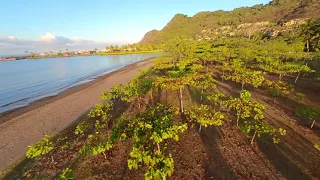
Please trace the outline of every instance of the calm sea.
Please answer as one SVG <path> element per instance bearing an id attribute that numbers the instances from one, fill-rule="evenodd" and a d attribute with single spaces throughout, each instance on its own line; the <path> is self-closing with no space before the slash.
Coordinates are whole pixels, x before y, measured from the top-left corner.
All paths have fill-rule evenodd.
<path id="1" fill-rule="evenodd" d="M 61 58 L 52 58 L 33 60 L 24 60 L 0 62 L 0 113 L 11 110 L 16 108 L 25 106 L 32 102 L 45 97 L 56 95 L 60 92 L 77 85 L 91 81 L 98 77 L 122 68 L 127 65 L 147 59 L 158 55 L 161 53 L 154 53 L 152 54 L 113 55 L 109 56 L 84 56 Z"/>

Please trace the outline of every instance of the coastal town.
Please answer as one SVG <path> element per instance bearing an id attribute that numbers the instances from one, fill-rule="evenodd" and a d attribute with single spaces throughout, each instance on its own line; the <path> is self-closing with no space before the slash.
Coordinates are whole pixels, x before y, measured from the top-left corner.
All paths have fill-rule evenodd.
<path id="1" fill-rule="evenodd" d="M 106 46 L 105 49 L 100 49 L 100 50 L 96 48 L 93 50 L 86 50 L 70 51 L 66 48 L 65 51 L 60 50 L 58 51 L 53 51 L 38 53 L 31 52 L 26 50 L 23 55 L 16 55 L 1 57 L 0 55 L 0 61 L 10 61 L 28 59 L 32 59 L 51 58 L 64 57 L 83 56 L 102 55 L 123 54 L 149 53 L 158 52 L 159 52 L 160 47 L 153 45 L 148 44 L 144 45 L 138 44 L 131 44 L 119 46 L 118 45 L 114 45 Z"/>
<path id="2" fill-rule="evenodd" d="M 26 59 L 31 59 L 48 58 L 61 57 L 80 56 L 87 56 L 94 55 L 99 52 L 105 52 L 104 50 L 98 51 L 100 50 L 95 49 L 97 50 L 87 51 L 80 51 L 82 50 L 76 51 L 68 51 L 64 52 L 60 51 L 58 52 L 54 51 L 39 53 L 34 53 L 30 52 L 30 53 L 26 51 L 24 55 L 9 56 L 5 57 L 0 57 L 0 61 L 10 61 Z"/>

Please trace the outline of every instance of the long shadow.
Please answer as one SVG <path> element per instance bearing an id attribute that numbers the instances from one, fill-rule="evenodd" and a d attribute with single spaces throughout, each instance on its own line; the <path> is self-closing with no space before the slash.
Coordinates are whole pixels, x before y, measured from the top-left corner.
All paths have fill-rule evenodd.
<path id="1" fill-rule="evenodd" d="M 215 127 L 207 127 L 209 128 L 205 128 L 200 132 L 200 136 L 206 151 L 206 153 L 209 157 L 209 162 L 206 163 L 205 168 L 205 179 L 213 179 L 211 178 L 218 179 L 229 179 L 227 180 L 237 179 L 237 178 L 233 173 L 231 170 L 231 166 L 227 163 L 222 155 L 221 151 L 218 146 L 217 139 L 218 137 L 219 139 L 219 134 Z"/>
<path id="2" fill-rule="evenodd" d="M 277 146 L 277 148 L 288 158 L 281 161 L 287 161 L 287 159 L 291 159 L 293 161 L 297 162 L 306 168 L 310 171 L 314 171 L 312 173 L 315 177 L 320 176 L 320 171 L 318 170 L 316 162 L 309 162 L 313 160 L 319 159 L 318 151 L 314 148 L 312 143 L 307 139 L 294 131 L 291 127 L 279 121 L 280 122 L 277 122 L 280 127 L 282 127 L 287 130 L 288 134 L 284 137 L 290 140 L 286 141 L 289 146 L 292 146 L 290 150 L 290 148 L 284 142 L 280 142 Z M 295 152 L 291 150 L 292 148 L 295 149 L 299 150 L 300 148 L 300 154 L 299 152 Z M 305 156 L 304 155 L 301 151 L 302 150 L 303 150 L 307 152 Z M 267 118 L 268 120 L 270 115 L 266 114 L 266 120 Z M 293 142 L 294 140 L 294 143 L 289 144 L 289 142 Z M 301 147 L 297 147 L 296 145 L 297 144 Z M 279 161 L 281 157 L 279 157 L 278 159 Z"/>
<path id="3" fill-rule="evenodd" d="M 78 123 L 82 121 L 86 121 L 90 123 L 94 123 L 96 119 L 92 118 L 89 118 L 87 115 L 90 110 L 88 110 L 83 113 L 77 118 L 67 127 L 61 131 L 53 137 L 53 141 L 57 140 L 59 138 L 66 136 L 68 137 L 68 141 L 71 142 L 78 141 L 76 140 L 80 137 L 74 135 L 74 130 Z M 25 158 L 20 162 L 16 165 L 11 168 L 13 169 L 7 169 L 8 173 L 5 175 L 3 179 L 20 179 L 24 177 L 24 173 L 28 170 L 33 169 L 37 160 L 33 159 Z M 111 112 L 113 116 L 108 123 L 108 127 L 112 127 L 114 122 L 115 122 L 120 115 L 126 110 L 129 105 L 124 102 L 120 101 L 115 103 L 112 112 Z M 79 162 L 83 159 L 83 156 L 77 156 L 74 160 L 63 165 L 63 167 L 76 167 Z M 85 135 L 92 133 L 94 129 L 92 129 L 88 131 L 79 139 L 85 139 Z M 51 154 L 55 154 L 57 150 L 58 149 L 55 149 L 43 156 L 51 156 Z M 58 146 L 63 144 L 63 142 L 62 142 L 55 144 Z M 57 177 L 60 172 L 55 173 L 55 177 Z M 43 167 L 44 169 L 47 167 Z M 69 150 L 72 151 L 74 150 Z"/>
<path id="4" fill-rule="evenodd" d="M 26 169 L 32 168 L 33 164 L 34 166 L 35 160 L 33 159 L 24 158 L 21 162 L 17 163 L 19 164 L 17 165 L 7 174 L 3 177 L 3 180 L 12 180 L 21 179 L 21 177 L 23 177 L 25 170 Z"/>
<path id="5" fill-rule="evenodd" d="M 302 180 L 307 180 L 311 179 L 311 178 L 301 171 L 301 169 L 297 166 L 295 162 L 290 159 L 284 152 L 286 152 L 287 153 L 291 151 L 282 143 L 278 145 L 273 144 L 269 139 L 270 138 L 262 137 L 263 138 L 258 138 L 256 141 L 258 144 L 260 151 L 265 154 L 265 155 L 279 172 L 287 179 L 290 179 L 295 180 L 293 179 Z"/>
<path id="6" fill-rule="evenodd" d="M 307 120 L 307 119 L 295 116 L 295 108 L 299 107 L 303 107 L 306 105 L 303 105 L 293 100 L 286 97 L 278 97 L 276 98 L 276 102 L 273 102 L 273 100 L 268 100 L 271 98 L 259 90 L 255 88 L 249 86 L 245 88 L 250 91 L 253 94 L 259 97 L 263 97 L 262 100 L 263 101 L 267 104 L 273 105 L 273 106 L 278 108 L 284 111 L 288 116 L 296 121 L 298 125 L 305 127 L 310 127 L 312 121 Z M 239 90 L 239 84 L 230 81 L 227 82 L 219 83 L 218 88 L 222 88 L 223 89 L 233 96 L 237 96 L 239 94 L 235 93 Z M 320 135 L 320 128 L 319 124 L 315 123 L 314 127 L 311 130 L 318 135 Z M 259 89 L 263 89 L 262 87 Z"/>
<path id="7" fill-rule="evenodd" d="M 230 180 L 237 179 L 237 177 L 233 174 L 231 166 L 227 163 L 225 159 L 222 155 L 221 150 L 219 149 L 217 140 L 221 137 L 216 127 L 206 127 L 208 128 L 203 128 L 199 133 L 202 142 L 205 148 L 206 154 L 207 154 L 209 158 L 209 162 L 206 162 L 205 167 L 205 179 L 226 179 Z M 188 88 L 188 91 L 190 96 L 192 100 L 199 103 L 200 95 L 199 91 L 194 90 L 196 89 Z M 209 102 L 204 99 L 203 99 L 202 103 L 205 104 L 210 104 L 210 102 Z M 199 129 L 199 124 L 198 124 L 194 127 L 197 132 Z"/>
<path id="8" fill-rule="evenodd" d="M 286 97 L 277 97 L 275 102 L 272 100 L 268 99 L 269 97 L 260 91 L 259 90 L 255 90 L 254 93 L 255 94 L 262 97 L 268 97 L 266 98 L 262 98 L 262 102 L 263 100 L 265 103 L 270 105 L 278 109 L 280 109 L 284 111 L 286 115 L 293 119 L 297 122 L 298 125 L 305 127 L 310 127 L 312 121 L 310 121 L 304 118 L 296 116 L 294 110 L 295 112 L 295 108 L 301 107 L 305 107 L 305 105 L 299 103 L 293 100 Z M 311 130 L 318 135 L 320 135 L 320 128 L 318 124 L 316 122 Z"/>
<path id="9" fill-rule="evenodd" d="M 297 166 L 296 162 L 302 163 L 304 167 L 308 167 L 308 166 L 301 155 L 294 152 L 289 148 L 285 144 L 281 143 L 276 147 L 269 138 L 264 137 L 262 138 L 257 138 L 257 142 L 261 150 L 274 166 L 285 178 L 290 179 L 312 179 L 307 175 Z M 239 88 L 237 84 L 228 82 L 227 85 L 223 83 L 219 83 L 219 86 L 229 93 L 234 95 L 235 90 L 238 90 Z M 308 123 L 302 119 L 298 119 L 296 116 L 292 117 L 294 113 L 293 114 L 292 108 L 289 108 L 283 104 L 277 104 L 281 109 L 285 109 L 285 111 L 290 112 L 292 118 L 296 120 L 298 124 L 302 125 L 306 125 Z M 290 99 L 286 98 L 281 98 L 281 100 L 285 100 L 286 104 L 293 105 L 293 107 L 300 105 L 300 104 Z M 300 135 L 299 136 L 302 142 L 306 142 L 301 145 L 306 148 L 311 143 L 305 138 Z M 248 88 L 253 94 L 261 93 L 257 96 L 265 97 L 266 95 L 262 93 L 255 89 L 248 87 Z M 319 128 L 317 127 L 313 129 L 318 135 L 317 129 Z M 287 124 L 283 126 L 280 127 L 287 127 Z M 266 103 L 271 104 L 267 100 Z M 310 148 L 309 146 L 306 150 Z M 293 157 L 295 159 L 290 159 Z M 313 173 L 317 174 L 316 172 Z M 280 123 L 282 122 L 277 122 Z M 284 128 L 287 129 L 289 128 Z"/>

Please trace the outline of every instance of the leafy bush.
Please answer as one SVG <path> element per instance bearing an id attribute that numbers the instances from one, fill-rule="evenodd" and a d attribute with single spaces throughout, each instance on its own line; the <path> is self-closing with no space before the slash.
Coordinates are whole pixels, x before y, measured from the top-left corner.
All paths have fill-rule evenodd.
<path id="1" fill-rule="evenodd" d="M 297 108 L 295 111 L 295 113 L 297 116 L 305 118 L 311 121 L 313 121 L 313 122 L 310 127 L 311 129 L 314 125 L 316 120 L 320 115 L 320 109 L 304 107 L 300 108 Z"/>
<path id="2" fill-rule="evenodd" d="M 30 158 L 35 158 L 35 157 L 49 153 L 54 147 L 54 146 L 51 140 L 51 137 L 46 135 L 45 137 L 35 144 L 27 147 L 29 147 L 29 149 L 26 154 L 27 157 Z"/>
<path id="3" fill-rule="evenodd" d="M 79 123 L 76 127 L 76 129 L 74 133 L 77 135 L 81 135 L 85 133 L 86 131 L 90 129 L 90 127 L 87 122 L 84 121 L 84 122 Z"/>
<path id="4" fill-rule="evenodd" d="M 58 180 L 72 180 L 73 179 L 72 170 L 69 168 L 65 168 L 67 169 L 64 169 L 60 175 L 59 174 Z"/>
<path id="5" fill-rule="evenodd" d="M 302 93 L 296 93 L 296 97 L 300 99 L 301 100 L 306 99 L 306 95 Z"/>

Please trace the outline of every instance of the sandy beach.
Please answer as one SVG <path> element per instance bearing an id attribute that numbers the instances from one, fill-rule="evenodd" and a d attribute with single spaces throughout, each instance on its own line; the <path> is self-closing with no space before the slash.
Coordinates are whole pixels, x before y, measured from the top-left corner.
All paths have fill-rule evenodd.
<path id="1" fill-rule="evenodd" d="M 111 88 L 114 84 L 126 84 L 135 76 L 139 74 L 138 71 L 150 67 L 152 63 L 152 59 L 151 59 L 133 64 L 109 74 L 100 77 L 93 81 L 69 89 L 53 97 L 49 97 L 35 102 L 25 107 L 12 111 L 1 116 L 0 121 L 0 171 L 2 171 L 25 156 L 28 146 L 38 141 L 46 135 L 52 135 L 64 129 L 72 122 L 88 111 L 90 109 L 96 104 L 100 102 L 100 96 L 104 90 Z"/>

